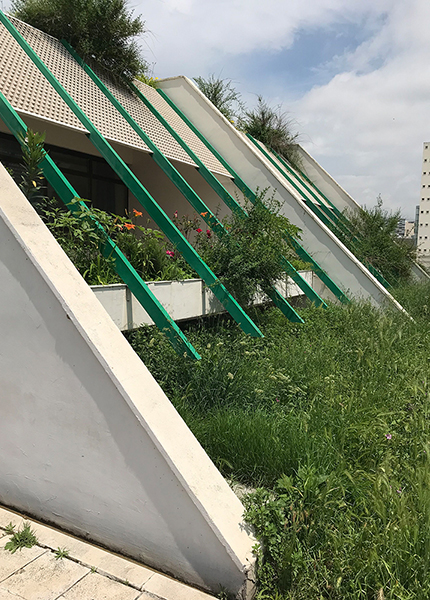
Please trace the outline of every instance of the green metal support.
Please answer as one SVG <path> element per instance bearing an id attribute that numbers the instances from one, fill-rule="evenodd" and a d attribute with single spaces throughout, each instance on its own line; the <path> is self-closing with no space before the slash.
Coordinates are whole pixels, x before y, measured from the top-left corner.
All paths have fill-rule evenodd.
<path id="1" fill-rule="evenodd" d="M 151 156 L 173 183 L 219 237 L 229 234 L 222 224 L 210 210 L 150 138 L 136 122 L 100 79 L 65 40 L 61 40 L 64 46 L 83 69 L 125 119 L 133 129 L 151 150 Z M 205 179 L 224 202 L 234 211 L 246 217 L 246 212 L 240 205 L 218 181 L 200 160 L 188 147 L 163 118 L 168 130 L 177 140 L 181 140 L 181 144 L 198 164 L 200 173 L 205 175 Z M 274 288 L 266 292 L 276 305 L 291 321 L 304 323 L 302 319 L 283 296 Z M 151 106 L 153 114 L 158 117 L 158 111 L 146 100 L 145 104 Z M 133 85 L 134 89 L 138 96 L 144 98 L 143 94 Z"/>
<path id="2" fill-rule="evenodd" d="M 255 337 L 263 337 L 262 333 L 201 258 L 138 179 L 59 82 L 31 47 L 7 18 L 0 10 L 0 20 L 18 43 L 87 130 L 89 139 L 154 221 L 170 240 L 190 265 L 210 288 L 217 298 L 245 332 Z"/>
<path id="3" fill-rule="evenodd" d="M 104 256 L 113 259 L 114 269 L 152 319 L 157 327 L 164 332 L 177 352 L 188 356 L 199 361 L 200 356 L 170 316 L 120 250 L 98 222 L 89 215 L 87 220 L 100 235 L 104 242 L 101 249 Z M 45 177 L 65 205 L 73 212 L 89 211 L 86 204 L 80 200 L 76 201 L 78 195 L 47 153 L 40 165 Z M 0 92 L 0 115 L 3 121 L 21 145 L 27 132 L 27 127 L 4 96 Z"/>
<path id="4" fill-rule="evenodd" d="M 194 125 L 183 112 L 176 105 L 162 89 L 157 90 L 167 103 L 198 137 L 213 154 L 232 176 L 235 183 L 243 192 L 251 202 L 255 202 L 256 196 L 243 179 L 239 175 L 206 138 Z M 350 302 L 344 293 L 312 258 L 295 238 L 293 246 L 300 258 L 313 265 L 314 269 L 326 285 L 341 302 Z M 300 277 L 296 280 L 305 294 L 305 289 L 311 287 Z M 319 296 L 312 290 L 315 300 L 311 296 L 307 296 L 318 304 L 326 305 Z M 291 244 L 293 239 L 286 232 L 286 238 Z"/>
<path id="5" fill-rule="evenodd" d="M 235 184 L 253 204 L 256 200 L 256 195 L 223 157 L 201 133 L 179 108 L 173 102 L 163 90 L 156 89 L 166 102 L 205 145 L 230 174 L 233 178 Z M 134 85 L 133 89 L 138 96 L 166 128 L 175 138 L 189 155 L 197 164 L 202 175 L 204 175 L 206 181 L 211 185 L 211 180 L 214 180 L 223 189 L 223 193 L 218 195 L 223 199 L 227 194 L 243 214 L 245 212 L 218 181 L 202 162 L 175 131 L 146 98 L 138 88 Z M 312 288 L 290 263 L 283 257 L 280 258 L 284 269 L 293 279 L 308 298 L 318 306 L 328 307 L 325 302 Z M 217 192 L 217 188 L 216 184 L 212 189 Z M 236 209 L 229 205 L 232 210 Z"/>
<path id="6" fill-rule="evenodd" d="M 348 298 L 342 291 L 331 279 L 320 266 L 304 248 L 290 235 L 290 241 L 293 247 L 300 258 L 306 262 L 312 264 L 314 271 L 322 281 L 342 303 L 346 304 L 350 302 Z"/>
<path id="7" fill-rule="evenodd" d="M 357 252 L 355 246 L 360 243 L 357 237 L 353 235 L 350 231 L 341 221 L 334 212 L 330 212 L 330 209 L 324 203 L 320 203 L 321 209 L 312 201 L 310 197 L 306 194 L 302 190 L 270 155 L 260 142 L 256 141 L 249 133 L 247 136 L 250 140 L 260 151 L 303 197 L 304 201 L 326 226 L 330 228 L 335 234 L 338 237 L 342 240 L 342 236 L 346 235 L 352 247 L 351 249 L 353 253 Z M 382 285 L 388 289 L 392 287 L 385 279 L 371 264 L 364 260 L 362 263 Z M 286 163 L 285 161 L 281 161 L 285 167 L 297 180 L 307 192 L 319 202 L 319 200 L 315 193 L 302 181 Z"/>

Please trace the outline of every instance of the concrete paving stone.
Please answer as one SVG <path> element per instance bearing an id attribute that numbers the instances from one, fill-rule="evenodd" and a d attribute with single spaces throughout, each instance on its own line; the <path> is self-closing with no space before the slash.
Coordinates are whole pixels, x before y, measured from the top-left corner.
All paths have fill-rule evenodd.
<path id="1" fill-rule="evenodd" d="M 89 572 L 89 569 L 66 559 L 56 560 L 54 555 L 46 550 L 44 554 L 7 579 L 0 583 L 0 589 L 9 591 L 10 593 L 20 596 L 25 600 L 54 600 L 67 591 L 76 583 Z"/>
<path id="2" fill-rule="evenodd" d="M 21 525 L 24 520 L 21 516 L 14 513 L 10 511 L 3 507 L 0 507 L 0 528 L 4 528 L 11 523 L 15 525 L 17 529 Z"/>
<path id="3" fill-rule="evenodd" d="M 0 589 L 0 600 L 24 600 L 21 596 L 13 594 L 12 594 L 6 590 L 4 590 Z"/>
<path id="4" fill-rule="evenodd" d="M 25 567 L 30 563 L 47 552 L 47 550 L 34 545 L 32 548 L 24 548 L 13 553 L 4 549 L 5 543 L 7 542 L 7 538 L 3 538 L 0 543 L 0 584 L 4 580 Z"/>
<path id="5" fill-rule="evenodd" d="M 157 573 L 143 586 L 143 590 L 167 600 L 214 600 L 214 597 L 201 591 L 197 590 L 179 582 Z"/>
<path id="6" fill-rule="evenodd" d="M 91 567 L 95 567 L 99 572 L 121 580 L 126 581 L 140 589 L 143 585 L 154 573 L 152 570 L 136 563 L 133 561 L 122 557 L 54 529 L 48 526 L 32 522 L 32 527 L 36 534 L 39 543 L 52 549 L 65 548 L 69 551 L 69 557 Z"/>
<path id="7" fill-rule="evenodd" d="M 63 600 L 134 600 L 141 596 L 141 592 L 135 589 L 96 573 L 89 573 L 64 594 L 61 598 Z"/>

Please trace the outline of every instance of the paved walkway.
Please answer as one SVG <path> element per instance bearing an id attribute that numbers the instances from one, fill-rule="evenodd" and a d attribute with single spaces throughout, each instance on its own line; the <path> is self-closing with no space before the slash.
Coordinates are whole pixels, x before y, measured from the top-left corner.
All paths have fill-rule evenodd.
<path id="1" fill-rule="evenodd" d="M 155 598 L 165 600 L 214 600 L 214 597 L 176 581 L 149 568 L 49 527 L 0 507 L 0 600 L 150 600 Z M 36 535 L 38 542 L 31 548 L 24 548 L 13 553 L 3 548 L 9 537 L 5 529 L 11 522 L 18 530 L 25 521 L 29 522 Z M 59 548 L 68 550 L 68 555 L 62 559 L 55 556 Z"/>

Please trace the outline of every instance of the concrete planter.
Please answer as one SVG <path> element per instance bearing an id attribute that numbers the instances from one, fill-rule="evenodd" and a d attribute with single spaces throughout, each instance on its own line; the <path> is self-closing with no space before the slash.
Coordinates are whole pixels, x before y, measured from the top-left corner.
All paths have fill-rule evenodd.
<path id="1" fill-rule="evenodd" d="M 224 312 L 223 307 L 200 279 L 189 279 L 180 281 L 168 281 L 148 282 L 148 286 L 170 315 L 176 321 L 197 318 L 212 314 Z M 152 325 L 153 321 L 124 284 L 114 284 L 105 286 L 90 286 L 98 299 L 107 311 L 115 323 L 122 331 L 133 329 L 145 324 Z M 302 292 L 289 277 L 287 283 L 281 282 L 278 287 L 283 296 L 290 298 L 302 296 Z M 313 286 L 313 273 L 309 271 L 304 271 L 300 274 L 307 280 L 309 284 Z M 265 301 L 263 295 L 256 299 L 256 303 L 261 303 Z"/>

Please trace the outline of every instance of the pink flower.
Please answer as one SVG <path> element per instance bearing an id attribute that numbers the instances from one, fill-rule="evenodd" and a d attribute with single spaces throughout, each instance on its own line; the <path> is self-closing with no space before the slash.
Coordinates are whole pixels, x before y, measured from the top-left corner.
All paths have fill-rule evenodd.
<path id="1" fill-rule="evenodd" d="M 280 403 L 278 402 L 280 402 L 278 398 L 276 398 L 276 402 Z"/>
<path id="2" fill-rule="evenodd" d="M 174 217 L 175 219 L 178 218 L 178 213 L 177 209 L 174 213 Z"/>
<path id="3" fill-rule="evenodd" d="M 202 229 L 201 228 L 197 228 L 196 231 L 197 233 L 201 233 L 202 231 Z"/>
<path id="4" fill-rule="evenodd" d="M 211 233 L 210 229 L 207 229 L 206 232 L 208 238 L 210 238 L 212 234 Z"/>
<path id="5" fill-rule="evenodd" d="M 166 255 L 170 257 L 174 257 L 174 251 L 168 250 L 166 251 Z"/>
<path id="6" fill-rule="evenodd" d="M 385 436 L 387 440 L 391 440 L 392 439 L 392 435 L 390 434 L 385 434 Z"/>

